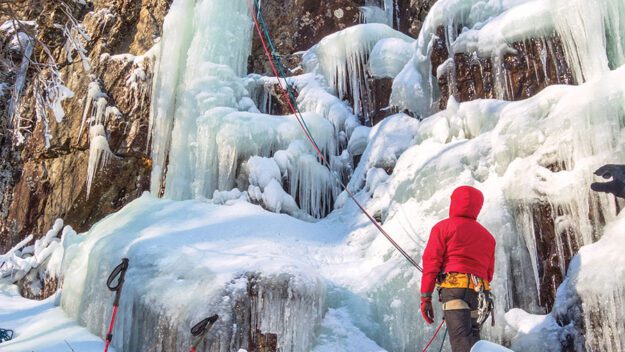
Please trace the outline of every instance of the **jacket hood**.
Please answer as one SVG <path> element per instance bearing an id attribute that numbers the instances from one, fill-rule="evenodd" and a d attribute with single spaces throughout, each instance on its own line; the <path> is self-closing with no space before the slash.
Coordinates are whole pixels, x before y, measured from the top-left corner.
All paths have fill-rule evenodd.
<path id="1" fill-rule="evenodd" d="M 479 214 L 484 202 L 484 198 L 482 192 L 473 187 L 467 186 L 462 186 L 455 189 L 451 196 L 451 203 L 449 213 L 449 217 L 464 217 L 476 219 Z"/>

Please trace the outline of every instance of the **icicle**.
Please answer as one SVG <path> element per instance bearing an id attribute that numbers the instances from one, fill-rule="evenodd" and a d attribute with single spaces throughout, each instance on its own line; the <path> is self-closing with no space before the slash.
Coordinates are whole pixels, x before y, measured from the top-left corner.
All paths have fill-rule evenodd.
<path id="1" fill-rule="evenodd" d="M 290 116 L 282 117 L 265 115 L 246 112 L 237 112 L 230 108 L 217 108 L 208 112 L 204 118 L 198 121 L 197 139 L 204 141 L 196 147 L 198 158 L 192 178 L 191 193 L 196 196 L 210 197 L 215 190 L 228 190 L 236 186 L 237 179 L 241 164 L 253 156 L 270 157 L 277 150 L 286 149 L 293 140 L 304 140 L 304 135 L 294 117 Z M 326 155 L 333 155 L 337 152 L 332 125 L 320 116 L 312 113 L 304 113 L 304 118 L 321 149 Z M 312 150 L 308 150 L 309 154 L 314 155 Z"/>
<path id="2" fill-rule="evenodd" d="M 110 149 L 106 136 L 103 125 L 98 124 L 91 127 L 89 131 L 90 137 L 89 159 L 87 173 L 87 198 L 89 197 L 93 181 L 98 170 L 106 166 L 110 158 L 113 154 Z"/>
<path id="3" fill-rule="evenodd" d="M 78 141 L 80 141 L 84 128 L 87 122 L 87 117 L 91 112 L 91 106 L 94 101 L 98 101 L 102 98 L 104 98 L 107 96 L 101 90 L 98 82 L 93 81 L 88 84 L 87 94 L 85 98 L 85 108 L 83 111 L 80 128 L 79 127 Z"/>
<path id="4" fill-rule="evenodd" d="M 553 0 L 555 27 L 562 40 L 569 63 L 577 82 L 583 82 L 597 79 L 609 70 L 625 64 L 625 18 L 625 3 L 618 0 L 600 0 L 596 1 L 576 0 Z"/>
<path id="5" fill-rule="evenodd" d="M 384 10 L 386 17 L 386 22 L 391 28 L 398 28 L 398 22 L 396 27 L 394 23 L 395 21 L 395 16 L 394 16 L 396 8 L 396 3 L 395 5 L 396 0 L 384 0 Z"/>
<path id="6" fill-rule="evenodd" d="M 104 119 L 107 106 L 107 99 L 103 97 L 101 97 L 97 99 L 96 106 L 96 111 L 94 121 L 93 123 L 96 125 L 104 125 L 105 122 Z"/>
<path id="7" fill-rule="evenodd" d="M 377 6 L 359 6 L 360 13 L 359 18 L 359 22 L 364 24 L 369 23 L 380 23 L 392 26 L 388 19 L 387 14 L 383 9 Z"/>
<path id="8" fill-rule="evenodd" d="M 318 69 L 329 83 L 335 88 L 340 99 L 352 98 L 354 114 L 359 115 L 364 112 L 362 108 L 366 95 L 371 93 L 366 88 L 363 92 L 362 87 L 367 84 L 365 69 L 369 54 L 378 41 L 385 38 L 398 38 L 410 43 L 413 39 L 403 34 L 398 32 L 383 24 L 372 23 L 353 26 L 328 36 L 323 39 L 303 55 L 304 65 L 308 72 Z"/>
<path id="9" fill-rule="evenodd" d="M 311 149 L 304 141 L 298 141 L 291 144 L 286 151 L 288 162 L 286 168 L 286 176 L 289 182 L 289 194 L 293 196 L 302 210 L 316 218 L 320 218 L 326 216 L 332 209 L 333 201 L 340 192 L 341 188 L 328 169 L 318 162 Z"/>

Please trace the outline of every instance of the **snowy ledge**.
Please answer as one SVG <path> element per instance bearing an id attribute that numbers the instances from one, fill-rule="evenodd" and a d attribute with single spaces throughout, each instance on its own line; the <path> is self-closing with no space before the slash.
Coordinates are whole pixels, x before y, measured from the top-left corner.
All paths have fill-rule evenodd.
<path id="1" fill-rule="evenodd" d="M 233 346 L 249 346 L 260 335 L 276 334 L 279 345 L 286 350 L 305 351 L 312 346 L 315 328 L 320 322 L 324 311 L 325 287 L 309 259 L 311 249 L 333 238 L 311 224 L 287 216 L 270 213 L 246 202 L 237 201 L 223 207 L 200 201 L 177 201 L 160 200 L 146 194 L 118 212 L 97 223 L 87 234 L 66 237 L 63 264 L 64 283 L 61 304 L 69 316 L 99 335 L 104 337 L 108 322 L 101 318 L 110 316 L 112 293 L 106 289 L 105 282 L 109 272 L 125 256 L 130 262 L 120 306 L 119 319 L 114 332 L 114 347 L 129 351 L 156 348 L 156 344 L 167 350 L 184 350 L 191 338 L 189 329 L 195 323 L 212 314 L 219 314 L 220 320 L 209 336 L 211 350 L 228 351 Z"/>

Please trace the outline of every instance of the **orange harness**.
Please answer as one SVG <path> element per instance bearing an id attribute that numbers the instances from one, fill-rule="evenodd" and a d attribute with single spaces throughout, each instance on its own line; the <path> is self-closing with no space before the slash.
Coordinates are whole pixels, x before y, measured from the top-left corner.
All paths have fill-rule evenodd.
<path id="1" fill-rule="evenodd" d="M 453 272 L 451 273 L 446 273 L 444 280 L 440 284 L 440 288 L 467 288 L 475 290 L 476 292 L 482 290 L 486 291 L 490 291 L 490 286 L 488 281 L 477 277 L 475 275 L 463 273 L 457 273 Z"/>
<path id="2" fill-rule="evenodd" d="M 475 319 L 480 327 L 485 322 L 489 315 L 491 316 L 491 324 L 493 327 L 495 323 L 494 316 L 494 307 L 493 296 L 490 292 L 490 286 L 488 281 L 471 274 L 453 272 L 444 274 L 444 277 L 438 285 L 439 289 L 444 288 L 450 288 L 471 289 L 478 293 L 478 305 L 477 309 L 471 311 L 471 318 Z M 443 303 L 443 310 L 448 310 L 471 309 L 465 300 L 461 299 L 456 299 Z M 440 290 L 439 297 L 440 299 Z"/>

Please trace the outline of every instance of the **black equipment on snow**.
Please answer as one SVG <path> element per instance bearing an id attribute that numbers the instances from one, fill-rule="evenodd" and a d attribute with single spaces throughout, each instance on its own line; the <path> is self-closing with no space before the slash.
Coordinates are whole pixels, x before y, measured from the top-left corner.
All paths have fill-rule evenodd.
<path id="1" fill-rule="evenodd" d="M 12 339 L 14 335 L 14 331 L 9 329 L 4 329 L 0 328 L 0 343 L 8 341 Z"/>

